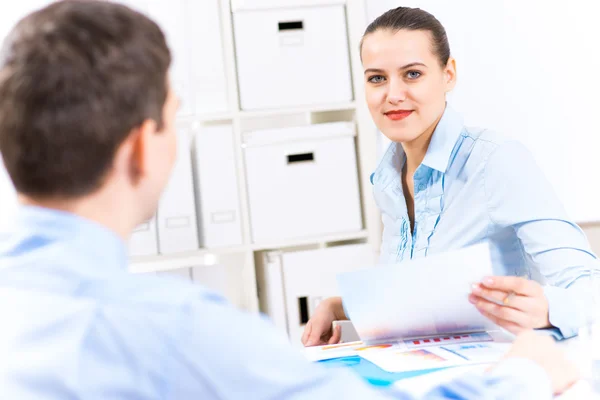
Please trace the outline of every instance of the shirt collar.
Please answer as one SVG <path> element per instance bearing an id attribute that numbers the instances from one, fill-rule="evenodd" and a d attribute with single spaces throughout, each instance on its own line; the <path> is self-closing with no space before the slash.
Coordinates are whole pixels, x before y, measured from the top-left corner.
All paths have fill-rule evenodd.
<path id="1" fill-rule="evenodd" d="M 45 245 L 55 243 L 65 245 L 66 249 L 64 256 L 66 260 L 75 255 L 82 259 L 81 268 L 91 267 L 103 269 L 117 268 L 126 269 L 128 264 L 126 243 L 115 232 L 97 223 L 71 213 L 42 207 L 19 206 L 11 223 L 6 225 L 0 235 L 0 240 L 4 235 L 4 243 L 0 245 L 0 254 L 8 254 L 14 256 L 37 250 Z"/>
<path id="2" fill-rule="evenodd" d="M 448 105 L 447 105 L 443 115 L 435 129 L 422 164 L 430 168 L 445 173 L 448 167 L 453 150 L 458 139 L 463 129 L 464 125 L 462 117 Z M 376 183 L 386 185 L 398 177 L 401 172 L 404 162 L 405 155 L 400 143 L 393 142 L 389 146 L 381 160 L 380 164 L 371 176 L 371 183 Z"/>
<path id="3" fill-rule="evenodd" d="M 448 167 L 453 150 L 457 140 L 463 129 L 464 125 L 462 117 L 456 112 L 448 106 L 445 111 L 436 128 L 433 134 L 425 156 L 422 162 L 422 164 L 427 166 L 440 172 L 445 173 Z"/>

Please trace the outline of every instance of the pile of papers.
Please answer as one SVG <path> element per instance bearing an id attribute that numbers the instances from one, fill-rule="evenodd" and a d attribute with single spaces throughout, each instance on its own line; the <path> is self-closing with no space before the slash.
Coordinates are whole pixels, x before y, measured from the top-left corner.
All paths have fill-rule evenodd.
<path id="1" fill-rule="evenodd" d="M 307 348 L 304 353 L 312 362 L 341 357 L 358 356 L 389 372 L 406 372 L 458 366 L 492 363 L 500 360 L 509 349 L 512 336 L 503 332 L 494 324 L 482 316 L 467 299 L 472 285 L 493 274 L 488 244 L 481 244 L 468 248 L 394 265 L 369 268 L 340 275 L 338 281 L 345 309 L 362 341 Z"/>
<path id="2" fill-rule="evenodd" d="M 388 343 L 368 344 L 361 341 L 347 343 L 306 348 L 305 355 L 310 361 L 320 361 L 335 358 L 353 356 L 359 356 L 369 361 L 388 372 L 405 372 L 468 365 L 492 363 L 501 359 L 511 346 L 509 340 L 495 340 L 492 335 L 485 333 L 447 337 L 433 337 L 415 340 L 392 341 Z"/>

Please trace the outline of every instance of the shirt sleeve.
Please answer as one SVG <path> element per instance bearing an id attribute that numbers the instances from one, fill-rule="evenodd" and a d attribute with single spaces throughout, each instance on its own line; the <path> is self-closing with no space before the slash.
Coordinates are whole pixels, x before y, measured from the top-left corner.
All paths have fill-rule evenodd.
<path id="1" fill-rule="evenodd" d="M 498 146 L 488 159 L 485 167 L 484 184 L 490 218 L 499 227 L 512 227 L 520 241 L 522 249 L 531 267 L 539 270 L 545 281 L 545 294 L 549 303 L 549 319 L 551 324 L 559 329 L 562 337 L 570 337 L 577 334 L 578 327 L 582 325 L 585 312 L 585 304 L 591 304 L 591 283 L 589 277 L 590 268 L 598 270 L 599 264 L 584 233 L 568 216 L 552 187 L 535 161 L 533 155 L 521 144 L 515 141 L 509 141 Z"/>
<path id="2" fill-rule="evenodd" d="M 292 347 L 288 340 L 265 319 L 239 310 L 222 301 L 212 298 L 193 302 L 182 315 L 179 339 L 168 349 L 173 358 L 170 363 L 171 385 L 167 399 L 191 399 L 196 398 L 238 400 L 287 399 L 291 400 L 306 399 L 390 399 L 419 400 L 407 392 L 390 389 L 377 389 L 349 370 L 329 369 L 306 360 L 299 349 Z M 440 399 L 514 399 L 515 393 L 523 391 L 536 395 L 528 399 L 538 399 L 540 394 L 546 394 L 548 383 L 539 367 L 526 361 L 515 361 L 504 362 L 491 373 L 478 376 L 465 377 L 439 387 L 422 398 L 431 400 Z"/>
<path id="3" fill-rule="evenodd" d="M 199 299 L 191 302 L 181 319 L 180 337 L 171 353 L 172 359 L 172 390 L 168 398 L 175 399 L 263 400 L 280 399 L 385 399 L 392 398 L 411 400 L 405 393 L 389 393 L 370 386 L 361 378 L 349 370 L 329 369 L 307 360 L 298 348 L 293 347 L 285 335 L 274 327 L 266 317 L 240 310 L 214 297 Z"/>

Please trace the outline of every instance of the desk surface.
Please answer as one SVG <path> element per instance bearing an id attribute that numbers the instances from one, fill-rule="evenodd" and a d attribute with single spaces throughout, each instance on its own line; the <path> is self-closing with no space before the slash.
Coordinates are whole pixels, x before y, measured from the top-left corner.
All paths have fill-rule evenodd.
<path id="1" fill-rule="evenodd" d="M 345 357 L 320 361 L 321 364 L 328 368 L 350 368 L 367 381 L 374 386 L 390 386 L 400 381 L 426 375 L 434 372 L 441 371 L 448 368 L 397 373 L 393 373 L 383 370 L 374 364 L 358 356 L 349 356 Z"/>
<path id="2" fill-rule="evenodd" d="M 403 373 L 391 373 L 383 370 L 371 363 L 357 356 L 352 356 L 339 359 L 322 361 L 321 364 L 330 368 L 351 368 L 371 384 L 377 386 L 388 386 L 393 385 L 415 395 L 422 395 L 435 386 L 451 380 L 456 377 L 469 372 L 480 372 L 488 366 L 486 365 L 467 366 Z M 582 342 L 577 338 L 558 343 L 566 352 L 568 357 L 581 368 L 583 377 L 590 373 L 586 363 L 586 351 Z M 587 381 L 582 380 L 560 397 L 561 400 L 600 399 L 600 394 L 594 395 Z"/>

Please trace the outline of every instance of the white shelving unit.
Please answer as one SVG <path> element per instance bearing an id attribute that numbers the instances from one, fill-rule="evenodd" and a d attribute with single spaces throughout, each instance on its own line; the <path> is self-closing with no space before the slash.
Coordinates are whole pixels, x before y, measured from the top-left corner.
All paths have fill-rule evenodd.
<path id="1" fill-rule="evenodd" d="M 243 242 L 240 246 L 204 249 L 179 254 L 135 257 L 131 258 L 130 271 L 134 273 L 151 273 L 173 271 L 183 268 L 199 268 L 217 265 L 234 257 L 241 271 L 232 279 L 238 279 L 242 282 L 231 282 L 232 287 L 242 287 L 240 307 L 257 312 L 258 306 L 255 266 L 255 253 L 267 250 L 321 248 L 340 243 L 371 243 L 374 252 L 378 252 L 381 232 L 380 216 L 373 199 L 369 177 L 375 167 L 377 152 L 377 134 L 363 99 L 363 74 L 358 50 L 361 37 L 367 23 L 365 0 L 349 0 L 345 2 L 347 20 L 354 101 L 343 103 L 281 109 L 271 109 L 256 111 L 242 111 L 240 107 L 237 79 L 235 50 L 230 0 L 219 0 L 223 46 L 229 102 L 229 111 L 224 113 L 181 117 L 181 119 L 197 122 L 202 126 L 229 124 L 234 126 L 234 140 L 242 225 Z M 268 243 L 251 243 L 248 196 L 243 149 L 243 133 L 249 129 L 295 126 L 298 121 L 312 123 L 341 121 L 355 121 L 357 132 L 356 141 L 363 222 L 363 230 L 319 237 L 312 237 Z M 286 6 L 304 4 L 307 0 L 287 1 Z M 324 66 L 324 74 L 335 73 Z M 129 0 L 128 4 L 135 4 L 135 0 Z"/>
<path id="2" fill-rule="evenodd" d="M 249 310 L 258 311 L 255 264 L 259 252 L 282 249 L 287 250 L 322 248 L 337 244 L 356 243 L 371 243 L 374 252 L 379 251 L 380 235 L 380 217 L 372 196 L 369 177 L 375 166 L 377 154 L 377 134 L 363 99 L 363 73 L 358 50 L 361 37 L 367 23 L 366 0 L 208 0 L 212 3 L 198 3 L 194 0 L 115 0 L 144 12 L 149 12 L 166 31 L 172 50 L 180 55 L 173 65 L 174 85 L 190 103 L 186 103 L 178 122 L 188 122 L 199 126 L 232 125 L 234 130 L 235 162 L 237 174 L 243 242 L 239 245 L 221 248 L 208 248 L 167 255 L 130 257 L 130 269 L 131 273 L 175 273 L 179 270 L 189 268 L 191 272 L 205 267 L 208 272 L 222 265 L 230 284 L 223 291 L 232 295 L 234 303 Z M 244 157 L 243 133 L 257 129 L 281 128 L 337 121 L 354 121 L 357 133 L 355 141 L 357 155 L 363 224 L 360 230 L 320 236 L 259 243 L 252 243 L 247 184 Z M 233 25 L 232 2 L 238 11 L 252 4 L 265 8 L 311 7 L 333 4 L 345 6 L 350 65 L 354 99 L 346 102 L 286 108 L 245 111 L 240 108 Z M 213 10 L 217 3 L 219 10 L 224 72 L 220 69 L 207 72 L 202 58 L 206 49 L 213 51 L 217 40 L 204 33 L 214 22 L 210 12 L 194 16 L 203 5 Z M 227 108 L 224 103 L 222 93 L 215 97 L 217 112 L 202 112 L 202 105 L 210 104 L 211 97 L 195 98 L 201 90 L 195 87 L 201 74 L 211 74 L 215 73 L 214 79 L 224 79 L 227 86 Z M 36 0 L 31 2 L 13 6 L 3 20 L 6 29 L 27 13 L 51 3 L 51 0 Z M 326 80 L 327 74 L 336 74 L 335 70 L 327 71 L 328 65 L 323 65 L 323 75 L 315 78 Z M 201 83 L 210 89 L 212 81 Z"/>

